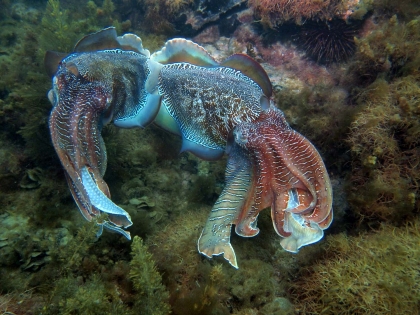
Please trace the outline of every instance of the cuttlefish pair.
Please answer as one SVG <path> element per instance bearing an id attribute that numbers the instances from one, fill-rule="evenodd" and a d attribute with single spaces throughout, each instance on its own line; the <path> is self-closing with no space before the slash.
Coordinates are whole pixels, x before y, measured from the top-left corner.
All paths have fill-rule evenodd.
<path id="1" fill-rule="evenodd" d="M 238 268 L 236 257 L 230 242 L 231 228 L 235 224 L 235 231 L 239 236 L 250 237 L 258 235 L 257 220 L 259 212 L 269 206 L 275 231 L 282 237 L 281 245 L 287 251 L 296 252 L 303 246 L 319 241 L 332 220 L 332 189 L 326 168 L 317 150 L 306 138 L 290 128 L 281 111 L 275 107 L 272 97 L 273 92 L 269 78 L 261 66 L 247 55 L 236 54 L 219 63 L 203 47 L 184 39 L 174 39 L 167 42 L 161 50 L 151 55 L 148 50 L 143 48 L 141 39 L 132 33 L 118 37 L 114 28 L 108 28 L 96 33 L 88 35 L 78 42 L 71 54 L 47 52 L 45 62 L 47 70 L 52 78 L 53 86 L 47 95 L 53 106 L 49 121 L 49 126 L 54 147 L 64 168 L 71 192 L 82 214 L 89 221 L 103 212 L 108 217 L 100 226 L 121 233 L 130 240 L 130 233 L 125 230 L 132 222 L 129 214 L 111 201 L 109 189 L 103 178 L 107 162 L 106 149 L 101 134 L 102 127 L 110 122 L 121 128 L 145 127 L 152 123 L 182 137 L 182 151 L 188 151 L 203 159 L 216 160 L 227 154 L 226 185 L 213 208 L 198 241 L 198 251 L 208 257 L 223 254 L 232 266 Z"/>

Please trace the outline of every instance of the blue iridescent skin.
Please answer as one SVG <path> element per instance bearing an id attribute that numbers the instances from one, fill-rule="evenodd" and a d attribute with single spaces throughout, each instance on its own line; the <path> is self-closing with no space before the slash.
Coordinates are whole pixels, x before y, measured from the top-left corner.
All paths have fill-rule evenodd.
<path id="1" fill-rule="evenodd" d="M 106 168 L 106 149 L 100 133 L 102 126 L 110 122 L 121 128 L 143 128 L 152 123 L 182 137 L 182 151 L 188 151 L 203 159 L 215 160 L 229 153 L 226 175 L 226 186 L 212 210 L 198 242 L 198 251 L 208 257 L 223 254 L 232 266 L 238 268 L 235 253 L 230 243 L 231 228 L 234 224 L 239 235 L 249 237 L 259 233 L 256 225 L 258 213 L 271 205 L 274 229 L 283 237 L 282 246 L 288 251 L 297 252 L 300 247 L 318 241 L 332 220 L 331 204 L 332 198 L 329 178 L 319 154 L 307 139 L 290 129 L 282 113 L 273 105 L 271 82 L 262 67 L 246 55 L 233 55 L 221 63 L 216 62 L 202 47 L 190 41 L 179 39 L 168 41 L 162 49 L 150 56 L 148 50 L 144 49 L 140 38 L 130 33 L 118 38 L 114 28 L 109 28 L 82 38 L 70 55 L 48 52 L 45 59 L 47 71 L 53 78 L 53 86 L 48 95 L 53 106 L 49 123 L 52 142 L 64 168 L 69 186 L 75 200 L 84 217 L 89 221 L 103 213 L 108 213 L 107 219 L 100 222 L 101 226 L 118 232 L 130 239 L 130 233 L 124 229 L 132 224 L 129 214 L 111 201 L 109 189 L 103 178 Z"/>

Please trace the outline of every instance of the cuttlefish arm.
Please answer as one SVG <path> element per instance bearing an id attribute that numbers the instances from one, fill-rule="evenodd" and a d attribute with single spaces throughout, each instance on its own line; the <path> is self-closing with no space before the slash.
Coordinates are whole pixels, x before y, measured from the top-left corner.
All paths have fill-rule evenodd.
<path id="1" fill-rule="evenodd" d="M 250 207 L 246 203 L 250 200 L 246 197 L 250 192 L 252 176 L 252 167 L 246 151 L 238 146 L 236 146 L 230 150 L 225 175 L 226 184 L 223 190 L 212 209 L 198 241 L 198 251 L 202 254 L 210 258 L 214 255 L 222 255 L 233 267 L 238 268 L 236 255 L 230 242 L 231 230 L 232 225 L 237 221 L 238 213 L 241 209 Z"/>
<path id="2" fill-rule="evenodd" d="M 247 151 L 252 161 L 254 175 L 251 186 L 254 187 L 254 193 L 247 196 L 253 200 L 251 207 L 240 212 L 236 223 L 236 231 L 239 235 L 252 236 L 259 231 L 254 227 L 258 212 L 271 205 L 271 214 L 274 228 L 278 234 L 284 238 L 281 242 L 282 247 L 287 251 L 296 252 L 303 246 L 318 242 L 323 236 L 323 230 L 329 227 L 332 220 L 332 190 L 329 177 L 321 157 L 315 147 L 304 137 L 289 127 L 281 111 L 272 106 L 266 111 L 254 123 L 241 124 L 234 130 L 235 142 Z"/>
<path id="3" fill-rule="evenodd" d="M 130 239 L 130 234 L 121 228 L 129 227 L 132 223 L 129 214 L 111 201 L 108 187 L 102 177 L 105 172 L 107 160 L 106 149 L 99 128 L 103 113 L 110 104 L 110 93 L 96 82 L 91 82 L 81 79 L 78 73 L 73 73 L 76 69 L 61 69 L 53 79 L 53 88 L 48 95 L 53 107 L 49 121 L 49 126 L 53 144 L 66 173 L 66 178 L 72 194 L 83 216 L 90 221 L 101 213 L 108 213 L 108 219 L 101 223 L 104 226 L 120 233 Z"/>
<path id="4" fill-rule="evenodd" d="M 237 235 L 251 237 L 258 234 L 257 219 L 260 211 L 271 206 L 271 214 L 275 230 L 282 237 L 281 246 L 287 251 L 296 252 L 303 246 L 319 241 L 323 236 L 323 230 L 329 227 L 332 220 L 332 191 L 329 177 L 321 157 L 313 145 L 304 137 L 290 128 L 281 112 L 273 106 L 264 111 L 255 122 L 238 124 L 233 131 L 233 141 L 229 146 L 229 155 L 226 173 L 226 185 L 213 208 L 198 242 L 199 252 L 209 257 L 223 254 L 232 266 L 238 268 L 235 253 L 230 243 L 231 228 L 234 224 Z"/>

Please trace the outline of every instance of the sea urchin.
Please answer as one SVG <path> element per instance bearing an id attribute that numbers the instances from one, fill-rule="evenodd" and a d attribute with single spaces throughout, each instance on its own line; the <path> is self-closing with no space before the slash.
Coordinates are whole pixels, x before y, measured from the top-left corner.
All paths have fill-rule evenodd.
<path id="1" fill-rule="evenodd" d="M 308 55 L 319 63 L 326 64 L 337 62 L 342 62 L 347 60 L 355 53 L 355 46 L 354 37 L 357 33 L 356 26 L 349 24 L 342 20 L 332 20 L 330 21 L 310 22 L 303 26 L 297 37 L 298 42 L 298 46 L 305 50 L 306 54 Z"/>

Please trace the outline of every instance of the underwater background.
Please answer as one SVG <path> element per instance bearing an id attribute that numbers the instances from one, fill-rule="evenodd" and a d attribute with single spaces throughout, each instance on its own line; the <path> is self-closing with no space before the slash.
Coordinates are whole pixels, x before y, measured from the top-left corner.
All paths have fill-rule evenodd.
<path id="1" fill-rule="evenodd" d="M 312 314 L 420 314 L 420 3 L 416 0 L 294 0 L 96 0 L 47 0 L 18 1 L 0 0 L 0 314 L 234 314 L 249 315 Z M 44 69 L 43 60 L 46 50 L 70 52 L 79 38 L 108 26 L 115 26 L 119 35 L 129 32 L 139 35 L 145 48 L 155 52 L 171 37 L 185 37 L 202 45 L 219 61 L 235 53 L 246 53 L 261 63 L 273 83 L 277 105 L 284 113 L 291 126 L 310 140 L 321 153 L 330 175 L 334 191 L 334 220 L 321 242 L 302 248 L 298 254 L 285 253 L 273 228 L 268 210 L 261 212 L 259 220 L 260 234 L 253 238 L 231 237 L 240 263 L 237 271 L 220 257 L 209 260 L 197 252 L 197 241 L 212 206 L 223 188 L 226 159 L 214 162 L 203 161 L 188 153 L 179 154 L 181 140 L 156 127 L 126 130 L 109 125 L 102 130 L 108 153 L 108 165 L 105 177 L 115 202 L 130 213 L 134 224 L 129 230 L 135 238 L 131 243 L 120 235 L 106 231 L 96 240 L 97 226 L 84 220 L 72 198 L 48 132 L 48 118 L 51 107 L 46 95 L 52 83 Z"/>

